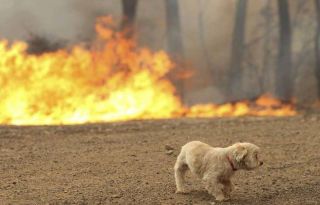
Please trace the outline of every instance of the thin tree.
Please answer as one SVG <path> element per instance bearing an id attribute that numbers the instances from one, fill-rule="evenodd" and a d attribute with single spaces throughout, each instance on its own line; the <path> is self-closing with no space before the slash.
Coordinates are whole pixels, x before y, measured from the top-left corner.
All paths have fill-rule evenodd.
<path id="1" fill-rule="evenodd" d="M 181 32 L 180 20 L 180 16 L 179 5 L 177 0 L 166 0 L 166 19 L 167 31 L 166 29 L 167 40 L 168 52 L 172 55 L 180 57 L 183 55 L 183 50 Z"/>
<path id="2" fill-rule="evenodd" d="M 272 41 L 272 36 L 271 38 L 272 30 L 272 12 L 271 14 L 272 9 L 271 6 L 272 2 L 270 1 L 266 1 L 265 4 L 265 6 L 262 11 L 264 12 L 262 12 L 264 19 L 264 31 L 265 35 L 263 39 L 263 54 L 262 67 L 262 71 L 263 75 L 261 79 L 261 89 L 264 94 L 266 87 L 266 83 L 267 73 L 270 68 L 271 50 L 270 45 Z"/>
<path id="3" fill-rule="evenodd" d="M 229 98 L 238 99 L 242 97 L 241 95 L 242 89 L 242 82 L 243 78 L 242 74 L 243 70 L 242 69 L 243 55 L 245 47 L 245 36 L 246 16 L 247 4 L 247 0 L 238 0 L 236 7 L 233 35 L 231 52 L 230 67 L 229 74 L 230 76 L 228 84 L 228 94 Z"/>
<path id="4" fill-rule="evenodd" d="M 166 22 L 167 30 L 166 28 L 167 46 L 167 50 L 171 57 L 173 57 L 176 62 L 181 63 L 181 59 L 182 59 L 184 54 L 183 49 L 181 30 L 180 17 L 180 12 L 179 7 L 178 0 L 166 0 L 165 3 L 166 18 Z M 182 100 L 183 100 L 184 96 L 184 85 L 183 80 L 178 80 L 177 85 L 178 89 L 177 89 L 180 95 Z"/>
<path id="5" fill-rule="evenodd" d="M 316 18 L 317 26 L 315 40 L 315 60 L 316 58 L 315 72 L 317 80 L 318 88 L 318 98 L 320 98 L 320 0 L 316 0 L 314 1 L 315 3 Z"/>
<path id="6" fill-rule="evenodd" d="M 289 5 L 288 0 L 278 0 L 278 6 L 279 28 L 279 42 L 278 59 L 276 75 L 276 93 L 277 97 L 283 100 L 288 101 L 292 99 L 293 93 L 293 84 L 291 52 L 291 41 L 292 35 L 290 22 Z"/>
<path id="7" fill-rule="evenodd" d="M 134 32 L 134 22 L 136 17 L 136 13 L 138 2 L 138 0 L 122 0 L 122 12 L 123 16 L 120 28 L 126 31 L 127 37 L 131 38 Z"/>

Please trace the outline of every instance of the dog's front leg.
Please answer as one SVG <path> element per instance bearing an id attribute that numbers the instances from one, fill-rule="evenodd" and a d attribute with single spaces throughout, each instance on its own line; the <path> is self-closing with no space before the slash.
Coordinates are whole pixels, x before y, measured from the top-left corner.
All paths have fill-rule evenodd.
<path id="1" fill-rule="evenodd" d="M 231 183 L 230 179 L 226 180 L 223 180 L 222 183 L 224 185 L 224 189 L 223 190 L 225 194 L 226 199 L 227 198 L 230 198 L 230 195 L 233 190 L 234 190 L 234 186 L 232 182 Z"/>
<path id="2" fill-rule="evenodd" d="M 204 182 L 205 180 L 206 188 L 209 194 L 213 195 L 216 199 L 218 201 L 224 201 L 229 199 L 225 197 L 224 189 L 224 185 L 219 181 L 217 176 L 213 174 L 209 174 L 203 177 Z"/>

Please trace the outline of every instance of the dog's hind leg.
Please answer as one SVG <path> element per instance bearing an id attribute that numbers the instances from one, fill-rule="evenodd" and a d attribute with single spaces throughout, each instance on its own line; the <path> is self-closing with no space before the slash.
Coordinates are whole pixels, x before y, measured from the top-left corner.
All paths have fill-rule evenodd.
<path id="1" fill-rule="evenodd" d="M 185 174 L 188 169 L 188 167 L 186 163 L 185 163 L 183 159 L 185 154 L 181 153 L 180 154 L 178 157 L 174 167 L 175 175 L 176 189 L 177 187 L 176 193 L 186 193 L 185 184 Z"/>

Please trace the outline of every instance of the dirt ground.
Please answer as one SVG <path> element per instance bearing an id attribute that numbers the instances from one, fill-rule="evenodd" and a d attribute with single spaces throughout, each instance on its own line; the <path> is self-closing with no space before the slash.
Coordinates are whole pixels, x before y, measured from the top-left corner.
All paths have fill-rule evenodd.
<path id="1" fill-rule="evenodd" d="M 71 126 L 38 126 L 32 127 L 0 126 L 0 204 L 31 204 L 156 204 L 222 204 L 229 205 L 234 204 L 245 205 L 320 204 L 320 115 L 302 115 L 290 118 L 258 118 L 254 117 L 219 119 L 183 119 L 139 121 Z M 190 140 L 200 140 L 215 146 L 226 146 L 238 141 L 250 141 L 260 146 L 263 151 L 264 165 L 257 170 L 248 172 L 244 171 L 238 171 L 233 179 L 237 187 L 233 193 L 231 201 L 218 203 L 204 189 L 199 180 L 189 174 L 187 180 L 191 192 L 187 195 L 175 194 L 173 171 L 175 160 L 181 146 Z M 167 144 L 175 149 L 171 154 L 165 149 Z"/>

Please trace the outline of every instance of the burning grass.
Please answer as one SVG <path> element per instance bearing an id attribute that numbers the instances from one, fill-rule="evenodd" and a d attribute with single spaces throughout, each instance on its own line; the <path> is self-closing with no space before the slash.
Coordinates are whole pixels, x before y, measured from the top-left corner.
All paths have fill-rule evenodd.
<path id="1" fill-rule="evenodd" d="M 97 34 L 97 40 L 89 49 L 78 44 L 69 49 L 63 49 L 39 55 L 35 55 L 27 53 L 28 45 L 23 42 L 16 42 L 10 45 L 6 40 L 0 41 L 0 99 L 0 124 L 24 124 L 75 124 L 91 122 L 104 122 L 137 119 L 146 119 L 169 118 L 185 116 L 194 117 L 235 116 L 249 115 L 270 116 L 285 116 L 297 114 L 292 104 L 285 104 L 269 96 L 263 96 L 254 102 L 247 101 L 220 105 L 209 104 L 205 105 L 197 105 L 190 107 L 183 105 L 172 83 L 168 80 L 167 75 L 173 68 L 173 64 L 167 54 L 163 51 L 153 52 L 145 48 L 138 48 L 135 43 L 109 27 L 112 23 L 110 18 L 100 18 L 97 22 L 96 28 Z"/>

